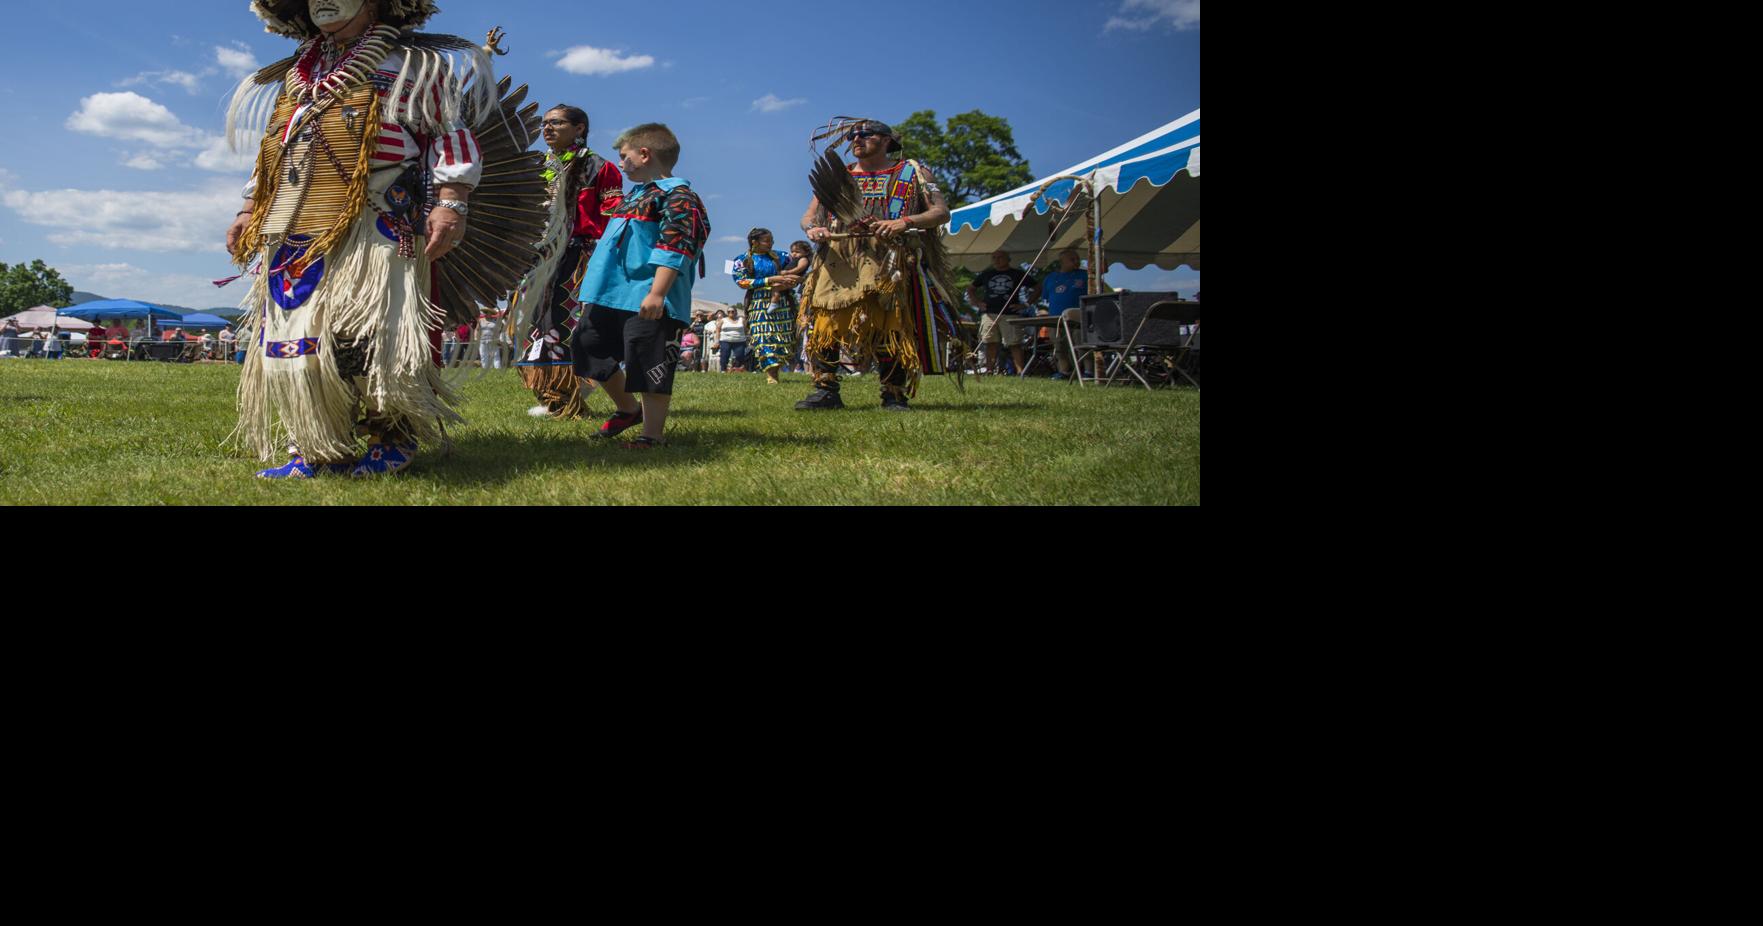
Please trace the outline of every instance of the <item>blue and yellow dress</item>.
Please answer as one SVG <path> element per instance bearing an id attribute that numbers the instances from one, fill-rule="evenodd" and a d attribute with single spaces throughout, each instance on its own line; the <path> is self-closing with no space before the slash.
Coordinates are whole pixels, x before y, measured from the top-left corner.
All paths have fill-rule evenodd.
<path id="1" fill-rule="evenodd" d="M 757 370 L 767 370 L 790 364 L 796 352 L 795 322 L 797 311 L 797 297 L 793 287 L 773 286 L 768 281 L 791 266 L 791 261 L 785 254 L 774 252 L 749 252 L 737 265 L 736 283 L 746 292 L 745 310 L 748 318 L 749 349 Z"/>

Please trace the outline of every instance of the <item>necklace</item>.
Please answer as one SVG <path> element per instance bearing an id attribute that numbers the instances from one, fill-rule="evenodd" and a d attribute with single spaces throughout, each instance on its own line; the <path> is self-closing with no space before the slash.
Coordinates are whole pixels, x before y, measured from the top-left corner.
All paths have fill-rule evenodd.
<path id="1" fill-rule="evenodd" d="M 546 182 L 547 193 L 546 204 L 549 205 L 555 201 L 561 183 L 561 179 L 567 172 L 569 165 L 579 158 L 586 156 L 590 151 L 584 146 L 566 151 L 561 154 L 548 150 L 545 155 L 545 168 L 542 174 Z"/>
<path id="2" fill-rule="evenodd" d="M 352 43 L 333 65 L 328 60 L 335 52 L 323 38 L 315 39 L 301 57 L 296 67 L 290 71 L 289 83 L 296 96 L 303 101 L 312 102 L 323 96 L 329 96 L 356 84 L 376 70 L 392 49 L 392 41 L 400 34 L 395 27 L 381 24 L 374 27 Z"/>

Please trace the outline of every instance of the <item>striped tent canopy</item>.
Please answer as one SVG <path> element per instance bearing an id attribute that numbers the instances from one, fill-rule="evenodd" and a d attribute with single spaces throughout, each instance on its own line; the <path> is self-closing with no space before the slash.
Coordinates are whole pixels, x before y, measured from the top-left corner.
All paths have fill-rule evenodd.
<path id="1" fill-rule="evenodd" d="M 1104 250 L 1109 265 L 1123 264 L 1131 270 L 1153 265 L 1167 270 L 1185 266 L 1200 270 L 1200 113 L 1199 109 L 1156 130 L 1088 160 L 1047 176 L 1069 175 L 1089 178 L 1101 193 L 1101 225 Z M 1068 203 L 1076 183 L 1071 180 L 1058 181 L 1034 206 L 1035 216 L 1025 216 L 1032 196 L 1047 180 L 1043 179 L 953 212 L 945 241 L 955 262 L 976 271 L 990 265 L 990 253 L 1003 248 L 1019 261 L 1033 257 L 1047 240 L 1052 203 Z M 1071 217 L 1046 252 L 1049 256 L 1068 246 L 1086 254 L 1084 216 Z"/>

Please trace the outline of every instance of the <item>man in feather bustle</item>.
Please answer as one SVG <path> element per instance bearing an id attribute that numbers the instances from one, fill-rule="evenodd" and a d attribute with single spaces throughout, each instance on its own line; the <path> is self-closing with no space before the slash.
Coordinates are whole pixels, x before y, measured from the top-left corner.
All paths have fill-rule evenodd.
<path id="1" fill-rule="evenodd" d="M 807 238 L 818 246 L 801 298 L 801 322 L 809 332 L 806 349 L 811 361 L 815 390 L 795 407 L 800 410 L 841 409 L 838 366 L 841 347 L 860 361 L 873 356 L 880 368 L 882 409 L 907 412 L 922 375 L 945 373 L 950 345 L 959 343 L 941 229 L 951 215 L 933 174 L 915 159 L 896 159 L 903 147 L 891 128 L 875 120 L 837 117 L 815 132 L 812 143 L 831 138 L 846 141 L 856 162 L 847 168 L 832 149 L 818 159 L 809 180 L 815 194 L 801 222 Z"/>
<path id="2" fill-rule="evenodd" d="M 439 261 L 466 239 L 471 194 L 482 178 L 485 159 L 469 123 L 474 113 L 495 112 L 495 84 L 487 51 L 464 39 L 412 32 L 439 11 L 430 0 L 256 0 L 249 5 L 270 32 L 301 41 L 297 53 L 242 81 L 228 111 L 227 132 L 235 147 L 260 142 L 260 154 L 243 202 L 226 239 L 239 266 L 261 260 L 239 338 L 247 353 L 239 391 L 240 423 L 234 438 L 267 462 L 286 444 L 293 458 L 258 475 L 265 478 L 391 474 L 409 467 L 419 443 L 442 440 L 444 421 L 459 421 L 455 399 L 432 360 L 431 335 L 445 318 L 436 301 Z"/>

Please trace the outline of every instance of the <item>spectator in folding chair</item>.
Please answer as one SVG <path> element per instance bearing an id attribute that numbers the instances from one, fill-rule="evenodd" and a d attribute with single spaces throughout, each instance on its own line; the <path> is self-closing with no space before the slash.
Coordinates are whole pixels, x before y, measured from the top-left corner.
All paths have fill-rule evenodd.
<path id="1" fill-rule="evenodd" d="M 119 323 L 106 330 L 101 356 L 106 359 L 113 359 L 126 360 L 129 354 L 128 330 Z"/>
<path id="2" fill-rule="evenodd" d="M 681 336 L 681 355 L 679 361 L 679 370 L 684 371 L 695 371 L 699 355 L 700 340 L 695 332 L 688 328 Z"/>
<path id="3" fill-rule="evenodd" d="M 1052 378 L 1057 380 L 1068 379 L 1072 374 L 1071 359 L 1065 332 L 1066 327 L 1075 332 L 1081 330 L 1080 297 L 1088 292 L 1088 271 L 1080 267 L 1080 258 L 1075 248 L 1068 248 L 1060 253 L 1060 268 L 1046 276 L 1041 285 L 1042 292 L 1047 296 L 1050 315 L 1056 318 L 1063 317 L 1067 324 L 1054 326 L 1054 342 L 1055 362 L 1058 372 Z"/>

